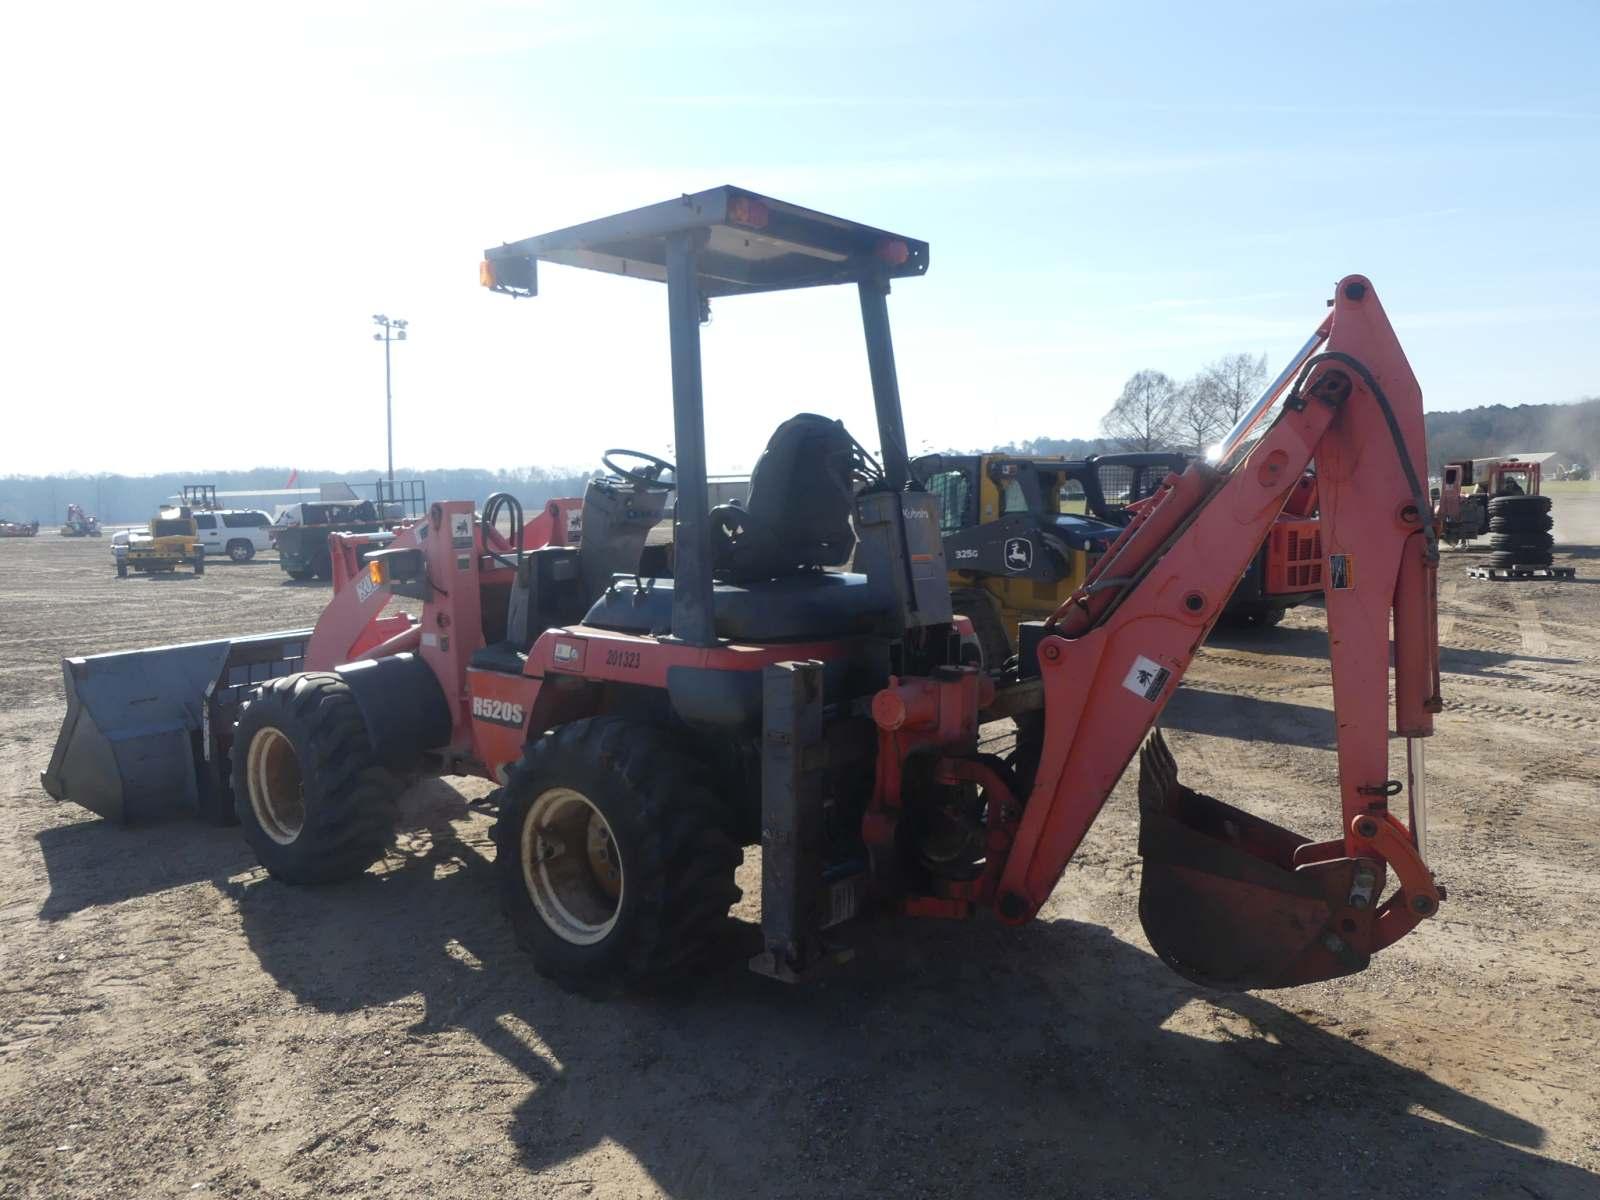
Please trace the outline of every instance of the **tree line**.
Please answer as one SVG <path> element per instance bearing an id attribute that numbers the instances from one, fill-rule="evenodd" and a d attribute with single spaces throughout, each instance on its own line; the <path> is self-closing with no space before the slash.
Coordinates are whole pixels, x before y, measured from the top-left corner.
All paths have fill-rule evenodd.
<path id="1" fill-rule="evenodd" d="M 220 492 L 267 492 L 288 488 L 316 488 L 325 483 L 349 482 L 360 494 L 369 496 L 382 471 L 299 470 L 291 486 L 289 468 L 270 467 L 239 471 L 201 471 L 143 476 L 108 474 L 80 474 L 0 477 L 0 520 L 21 521 L 37 520 L 47 527 L 61 523 L 67 505 L 75 502 L 107 524 L 142 524 L 163 505 L 172 502 L 185 484 L 211 484 Z M 429 499 L 472 499 L 481 503 L 492 493 L 503 491 L 515 495 L 527 510 L 541 506 L 550 498 L 582 495 L 591 472 L 559 468 L 527 467 L 509 470 L 451 469 L 397 471 L 397 479 L 421 478 Z M 224 507 L 259 508 L 269 513 L 298 499 L 314 500 L 316 495 L 282 496 L 219 498 Z"/>
<path id="2" fill-rule="evenodd" d="M 1267 378 L 1267 358 L 1240 353 L 1221 357 L 1184 382 L 1175 381 L 1164 372 L 1150 369 L 1138 371 L 1128 380 L 1113 406 L 1102 419 L 1102 432 L 1122 449 L 1132 451 L 1181 450 L 1201 455 L 1235 425 L 1261 394 Z"/>
<path id="3" fill-rule="evenodd" d="M 1218 360 L 1182 384 L 1156 370 L 1141 371 L 1132 376 L 1103 422 L 1103 438 L 1029 438 L 993 448 L 993 452 L 1023 456 L 1059 455 L 1073 459 L 1118 450 L 1203 450 L 1231 428 L 1265 387 L 1266 359 L 1238 353 Z M 61 523 L 67 504 L 76 502 L 108 524 L 141 523 L 189 483 L 211 483 L 221 492 L 284 489 L 291 473 L 285 468 L 259 468 L 245 471 L 171 473 L 152 476 L 93 474 L 0 477 L 0 521 L 39 521 L 47 527 Z M 1600 396 L 1565 405 L 1498 405 L 1426 415 L 1431 472 L 1437 473 L 1442 462 L 1520 451 L 1555 451 L 1559 465 L 1600 466 Z M 557 496 L 581 496 L 590 473 L 573 469 L 528 467 L 513 470 L 447 469 L 399 473 L 404 478 L 422 477 L 430 498 L 472 498 L 480 503 L 495 491 L 511 492 L 530 510 Z M 299 471 L 294 486 L 314 488 L 327 481 L 371 485 L 379 471 Z M 237 507 L 260 507 L 270 512 L 291 497 L 240 498 Z"/>
<path id="4" fill-rule="evenodd" d="M 1142 370 L 1131 376 L 1102 422 L 1103 439 L 1118 449 L 1134 451 L 1177 450 L 1200 454 L 1221 439 L 1260 396 L 1267 382 L 1267 358 L 1233 353 L 1207 366 L 1189 380 L 1178 382 L 1159 370 Z M 1554 452 L 1554 467 L 1594 467 L 1600 463 L 1600 398 L 1591 397 L 1568 404 L 1492 405 L 1463 410 L 1425 413 L 1430 472 L 1437 473 L 1444 462 L 1523 452 Z"/>

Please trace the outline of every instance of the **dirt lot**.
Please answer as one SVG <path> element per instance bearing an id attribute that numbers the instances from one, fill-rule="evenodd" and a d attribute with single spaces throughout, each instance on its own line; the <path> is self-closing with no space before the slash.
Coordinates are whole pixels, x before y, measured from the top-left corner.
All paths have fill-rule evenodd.
<path id="1" fill-rule="evenodd" d="M 357 883 L 296 890 L 266 879 L 234 832 L 181 823 L 128 832 L 51 801 L 37 784 L 62 716 L 61 656 L 311 622 L 326 592 L 287 583 L 272 563 L 215 567 L 200 579 L 114 581 L 104 542 L 0 541 L 0 799 L 8 829 L 0 859 L 0 1196 L 692 1196 L 1497 1197 L 1600 1197 L 1600 791 L 1600 558 L 1582 545 L 1563 555 L 1586 575 L 1573 584 L 1488 584 L 1460 577 L 1467 555 L 1448 557 L 1442 599 L 1447 710 L 1432 746 L 1434 864 L 1451 897 L 1440 916 L 1351 980 L 1270 994 L 1207 995 L 1171 974 L 1148 952 L 1136 916 L 1135 809 L 1125 781 L 1039 922 L 1024 930 L 922 923 L 861 930 L 858 960 L 830 981 L 795 992 L 730 966 L 683 1000 L 592 1004 L 542 984 L 515 952 L 493 899 L 487 819 L 462 804 L 486 785 L 462 780 L 420 786 L 406 800 L 398 850 Z M 1189 782 L 1320 837 L 1335 828 L 1335 771 L 1321 612 L 1301 609 L 1278 631 L 1223 639 L 1199 657 L 1165 723 Z M 1600 495 L 1561 497 L 1563 536 L 1600 544 Z"/>

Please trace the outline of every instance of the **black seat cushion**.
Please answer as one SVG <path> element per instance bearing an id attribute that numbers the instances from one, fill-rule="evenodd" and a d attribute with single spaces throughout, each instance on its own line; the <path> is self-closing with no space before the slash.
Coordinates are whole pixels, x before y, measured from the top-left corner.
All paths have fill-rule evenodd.
<path id="1" fill-rule="evenodd" d="M 716 584 L 713 596 L 715 634 L 720 638 L 745 642 L 793 641 L 873 632 L 880 621 L 882 605 L 873 599 L 865 575 L 815 571 L 741 585 Z M 602 629 L 644 635 L 665 635 L 670 632 L 673 593 L 671 580 L 643 581 L 620 574 L 584 617 L 584 624 Z"/>
<path id="2" fill-rule="evenodd" d="M 855 541 L 850 521 L 852 505 L 852 470 L 857 445 L 841 422 L 813 414 L 799 414 L 778 426 L 752 473 L 747 504 L 718 506 L 711 514 L 714 568 L 726 578 L 741 581 L 788 575 L 818 567 L 839 566 L 848 560 Z"/>

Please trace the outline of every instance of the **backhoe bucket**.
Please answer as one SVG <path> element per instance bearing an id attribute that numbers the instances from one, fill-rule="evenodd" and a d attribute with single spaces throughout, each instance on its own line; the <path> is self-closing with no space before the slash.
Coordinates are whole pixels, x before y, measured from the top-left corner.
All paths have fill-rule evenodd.
<path id="1" fill-rule="evenodd" d="M 248 692 L 261 681 L 300 670 L 308 629 L 230 639 L 71 658 L 63 660 L 67 713 L 50 761 L 41 778 L 45 791 L 58 800 L 70 800 L 110 820 L 128 824 L 188 811 L 223 819 L 229 811 L 225 789 L 226 759 L 235 713 Z"/>
<path id="2" fill-rule="evenodd" d="M 1173 970 L 1204 986 L 1233 991 L 1291 986 L 1351 974 L 1366 968 L 1370 955 L 1357 947 L 1371 946 L 1373 913 L 1383 880 L 1382 863 L 1342 857 L 1342 844 L 1316 845 L 1289 831 L 1180 784 L 1175 759 L 1158 731 L 1149 736 L 1140 754 L 1140 852 L 1144 859 L 1139 911 L 1151 947 Z"/>

